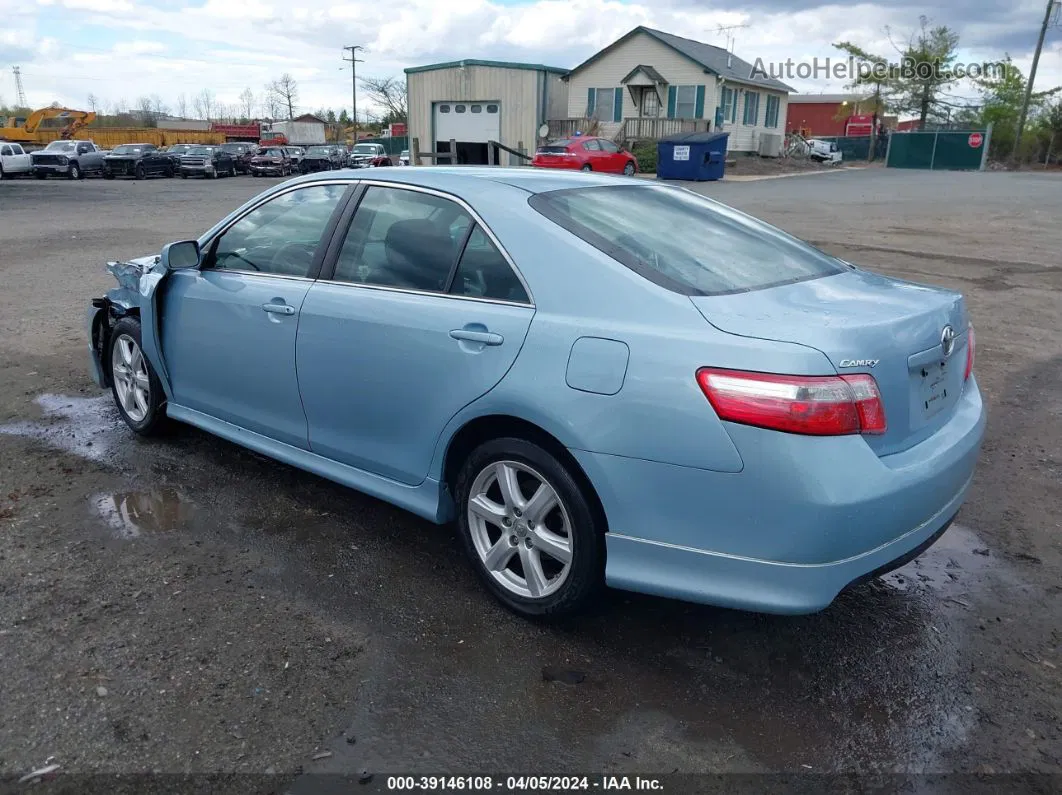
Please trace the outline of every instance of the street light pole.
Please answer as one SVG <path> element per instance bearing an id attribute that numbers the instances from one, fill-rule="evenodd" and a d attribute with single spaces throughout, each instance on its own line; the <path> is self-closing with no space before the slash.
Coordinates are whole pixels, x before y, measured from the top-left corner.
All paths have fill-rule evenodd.
<path id="1" fill-rule="evenodd" d="M 1047 0 L 1045 14 L 1039 35 L 1031 66 L 1024 98 L 1019 118 L 1012 158 L 1016 160 L 1018 156 L 1024 127 L 1031 99 L 1034 81 L 1046 33 L 1050 25 L 1052 12 L 1056 4 L 1056 0 Z"/>
<path id="2" fill-rule="evenodd" d="M 357 45 L 344 47 L 343 49 L 350 52 L 350 58 L 344 58 L 343 60 L 350 62 L 352 66 L 352 101 L 354 132 L 353 143 L 356 146 L 358 139 L 358 123 L 356 99 L 356 63 L 364 61 L 356 57 L 358 51 L 364 51 L 364 47 Z"/>

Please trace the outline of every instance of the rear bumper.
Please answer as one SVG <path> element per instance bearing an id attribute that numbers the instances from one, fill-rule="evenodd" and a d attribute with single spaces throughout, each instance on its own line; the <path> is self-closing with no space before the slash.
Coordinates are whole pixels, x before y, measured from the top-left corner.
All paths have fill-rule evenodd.
<path id="1" fill-rule="evenodd" d="M 581 163 L 574 159 L 568 161 L 546 162 L 532 162 L 532 166 L 536 168 L 558 169 L 565 170 L 577 170 L 581 169 Z"/>
<path id="2" fill-rule="evenodd" d="M 740 473 L 724 473 L 572 450 L 602 499 L 608 519 L 606 581 L 613 587 L 735 608 L 777 613 L 808 613 L 825 608 L 848 584 L 883 570 L 936 538 L 948 526 L 962 504 L 971 481 L 984 430 L 985 414 L 975 381 L 970 381 L 952 419 L 936 434 L 905 452 L 879 459 L 860 437 L 812 438 L 728 425 L 745 465 Z"/>

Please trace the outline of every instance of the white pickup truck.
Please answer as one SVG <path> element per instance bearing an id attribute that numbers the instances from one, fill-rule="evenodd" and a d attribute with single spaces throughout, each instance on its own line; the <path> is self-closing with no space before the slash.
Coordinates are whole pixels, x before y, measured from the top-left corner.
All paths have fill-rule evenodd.
<path id="1" fill-rule="evenodd" d="M 0 142 L 0 180 L 16 176 L 29 176 L 32 172 L 32 162 L 30 154 L 25 153 L 20 144 Z"/>

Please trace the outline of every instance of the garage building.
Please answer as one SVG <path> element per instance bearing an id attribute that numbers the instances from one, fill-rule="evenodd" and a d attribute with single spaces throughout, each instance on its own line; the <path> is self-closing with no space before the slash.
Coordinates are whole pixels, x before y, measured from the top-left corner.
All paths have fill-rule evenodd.
<path id="1" fill-rule="evenodd" d="M 568 103 L 568 85 L 563 79 L 569 70 L 541 65 L 477 60 L 463 60 L 408 68 L 405 72 L 407 81 L 409 136 L 417 139 L 420 151 L 448 152 L 451 139 L 456 140 L 458 164 L 486 164 L 488 160 L 487 141 L 496 141 L 513 149 L 523 148 L 531 154 L 539 141 L 539 131 L 549 118 L 564 117 Z M 525 161 L 517 156 L 501 152 L 500 164 L 520 165 Z M 426 159 L 416 165 L 428 165 L 431 161 Z"/>

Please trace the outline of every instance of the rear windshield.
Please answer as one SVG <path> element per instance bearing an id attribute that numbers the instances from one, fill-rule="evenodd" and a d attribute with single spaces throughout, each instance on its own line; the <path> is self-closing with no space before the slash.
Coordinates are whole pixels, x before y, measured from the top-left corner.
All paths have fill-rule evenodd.
<path id="1" fill-rule="evenodd" d="M 749 291 L 848 271 L 847 265 L 774 227 L 687 190 L 661 186 L 604 186 L 553 191 L 537 194 L 528 201 L 533 209 L 656 284 L 687 295 L 715 295 Z"/>

